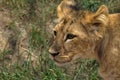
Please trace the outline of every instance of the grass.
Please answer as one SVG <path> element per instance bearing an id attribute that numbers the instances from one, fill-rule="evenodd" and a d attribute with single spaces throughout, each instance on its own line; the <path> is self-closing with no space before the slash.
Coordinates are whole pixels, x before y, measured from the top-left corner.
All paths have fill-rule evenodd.
<path id="1" fill-rule="evenodd" d="M 28 37 L 29 41 L 29 54 L 26 60 L 21 64 L 19 62 L 19 58 L 17 62 L 13 64 L 8 67 L 5 65 L 4 64 L 4 56 L 7 54 L 9 54 L 9 50 L 4 49 L 6 50 L 0 53 L 0 60 L 3 60 L 2 64 L 0 67 L 0 80 L 98 80 L 100 79 L 97 70 L 99 65 L 98 65 L 96 61 L 92 60 L 82 60 L 78 61 L 79 63 L 73 71 L 74 74 L 72 76 L 64 72 L 66 72 L 65 68 L 64 70 L 56 66 L 53 61 L 49 58 L 48 51 L 47 52 L 49 43 L 48 41 L 50 36 L 46 30 L 46 24 L 47 22 L 52 20 L 53 21 L 56 17 L 56 10 L 55 10 L 57 6 L 60 2 L 60 0 L 18 0 L 2 0 L 2 7 L 8 10 L 10 10 L 12 18 L 13 21 L 7 26 L 10 27 L 13 31 L 16 22 L 21 23 L 22 23 L 22 27 L 23 25 L 25 29 L 28 29 L 28 33 L 29 33 Z M 111 0 L 111 2 L 106 2 L 109 0 L 104 0 L 104 2 L 102 2 L 94 0 L 82 0 L 82 2 L 78 2 L 82 5 L 84 5 L 83 7 L 84 9 L 88 9 L 94 11 L 102 4 L 110 5 L 109 6 L 109 7 L 113 6 L 112 2 L 115 2 L 114 0 Z M 35 51 L 36 51 L 37 56 L 39 57 L 38 62 L 39 63 L 35 66 L 33 65 L 32 58 L 32 52 Z M 111 10 L 112 13 L 115 10 Z M 117 1 L 119 0 L 115 0 Z"/>

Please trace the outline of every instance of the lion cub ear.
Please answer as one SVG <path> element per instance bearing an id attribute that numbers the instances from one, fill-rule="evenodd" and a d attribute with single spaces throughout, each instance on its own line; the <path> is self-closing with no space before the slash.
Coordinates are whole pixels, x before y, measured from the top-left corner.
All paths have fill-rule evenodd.
<path id="1" fill-rule="evenodd" d="M 104 37 L 102 36 L 105 30 L 106 26 L 107 26 L 109 21 L 109 17 L 107 16 L 109 16 L 109 12 L 107 7 L 104 5 L 100 6 L 100 8 L 94 13 L 88 14 L 90 13 L 86 14 L 86 17 L 84 17 L 88 19 L 86 19 L 86 23 L 90 24 L 89 30 L 91 31 L 89 32 L 92 32 L 97 36 L 100 38 Z"/>
<path id="2" fill-rule="evenodd" d="M 108 16 L 109 12 L 107 7 L 104 5 L 100 6 L 100 7 L 93 16 L 93 23 L 97 23 L 105 25 L 109 24 L 108 23 L 108 19 L 109 21 Z"/>
<path id="3" fill-rule="evenodd" d="M 64 0 L 58 5 L 57 10 L 58 16 L 60 20 L 63 18 L 67 17 L 72 18 L 74 15 L 75 17 L 76 10 L 77 10 L 75 1 L 73 0 Z"/>

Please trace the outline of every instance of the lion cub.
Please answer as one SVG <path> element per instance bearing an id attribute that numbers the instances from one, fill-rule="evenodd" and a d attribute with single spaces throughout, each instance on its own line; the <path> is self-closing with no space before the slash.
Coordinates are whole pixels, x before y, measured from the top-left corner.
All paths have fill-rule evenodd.
<path id="1" fill-rule="evenodd" d="M 99 73 L 101 77 L 105 80 L 120 80 L 120 15 L 119 13 L 113 14 L 109 14 L 109 12 L 108 8 L 104 5 L 100 6 L 100 7 L 96 12 L 86 11 L 76 9 L 76 4 L 74 0 L 63 0 L 58 6 L 57 10 L 59 19 L 60 21 L 55 27 L 53 31 L 54 33 L 54 39 L 53 43 L 50 48 L 49 51 L 51 55 L 53 60 L 58 64 L 60 65 L 71 62 L 79 58 L 84 59 L 88 58 L 97 60 L 100 66 L 99 69 Z"/>

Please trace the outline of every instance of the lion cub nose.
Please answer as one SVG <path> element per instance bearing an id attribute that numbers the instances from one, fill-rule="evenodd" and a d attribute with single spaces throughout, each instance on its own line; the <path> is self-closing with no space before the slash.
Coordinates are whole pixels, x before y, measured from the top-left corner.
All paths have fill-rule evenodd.
<path id="1" fill-rule="evenodd" d="M 54 57 L 60 54 L 59 53 L 59 52 L 56 51 L 52 49 L 50 49 L 48 50 L 50 54 Z"/>

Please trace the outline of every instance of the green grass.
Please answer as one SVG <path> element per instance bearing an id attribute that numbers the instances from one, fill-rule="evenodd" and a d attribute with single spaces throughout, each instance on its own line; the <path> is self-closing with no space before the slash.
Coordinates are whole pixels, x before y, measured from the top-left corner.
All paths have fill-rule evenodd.
<path id="1" fill-rule="evenodd" d="M 0 80 L 98 80 L 100 79 L 97 70 L 99 65 L 98 65 L 96 61 L 92 60 L 81 60 L 77 62 L 79 62 L 79 66 L 78 64 L 73 72 L 75 73 L 72 76 L 64 72 L 66 72 L 66 71 L 56 66 L 52 60 L 49 57 L 48 53 L 49 41 L 48 41 L 50 36 L 46 30 L 46 23 L 51 20 L 54 20 L 56 17 L 56 8 L 60 1 L 61 0 L 1 0 L 3 1 L 2 5 L 3 5 L 2 7 L 11 11 L 11 15 L 13 19 L 13 21 L 7 26 L 11 28 L 10 29 L 14 30 L 15 24 L 15 22 L 22 23 L 22 27 L 23 25 L 26 29 L 30 29 L 30 31 L 28 31 L 29 35 L 28 35 L 30 47 L 30 53 L 28 56 L 28 60 L 24 61 L 21 65 L 19 62 L 19 61 L 13 64 L 8 67 L 3 63 L 0 67 Z M 111 3 L 116 1 L 114 0 L 112 0 L 108 3 L 107 1 L 109 0 L 105 0 L 102 2 L 94 0 L 82 0 L 82 2 L 78 2 L 82 5 L 83 5 L 83 9 L 88 9 L 94 11 L 102 4 L 104 4 L 104 3 L 110 7 L 112 6 L 111 12 L 113 12 L 113 5 L 115 5 Z M 31 57 L 32 51 L 35 51 L 34 50 L 38 52 L 36 52 L 39 57 L 38 62 L 39 62 L 37 66 L 35 66 L 32 64 Z M 9 50 L 4 49 L 6 50 L 0 53 L 0 60 L 3 60 L 4 62 L 4 56 L 10 53 Z"/>

